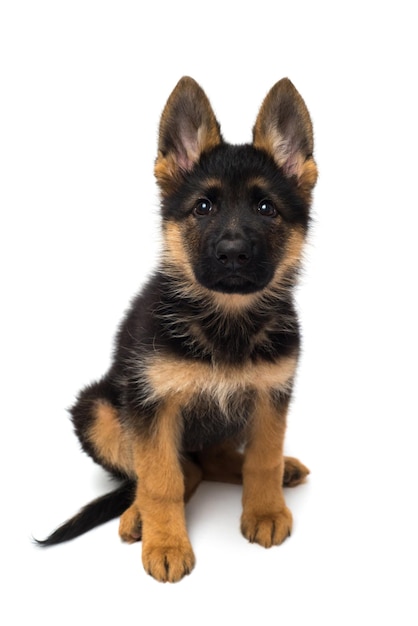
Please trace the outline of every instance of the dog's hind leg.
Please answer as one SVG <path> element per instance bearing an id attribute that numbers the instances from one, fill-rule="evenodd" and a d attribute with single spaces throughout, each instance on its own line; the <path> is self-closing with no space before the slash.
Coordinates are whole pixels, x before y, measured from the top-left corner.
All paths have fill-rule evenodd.
<path id="1" fill-rule="evenodd" d="M 307 476 L 310 474 L 310 470 L 302 463 L 297 459 L 293 457 L 284 456 L 284 464 L 283 487 L 294 487 L 304 482 Z"/>
<path id="2" fill-rule="evenodd" d="M 129 433 L 121 422 L 118 394 L 118 389 L 109 378 L 105 378 L 85 388 L 79 395 L 76 403 L 70 410 L 76 433 L 84 450 L 99 464 L 116 476 L 124 478 L 136 479 L 133 462 L 133 456 Z"/>
<path id="3" fill-rule="evenodd" d="M 200 452 L 197 456 L 198 461 L 203 473 L 203 480 L 228 483 L 233 484 L 242 484 L 242 478 L 243 454 L 237 450 L 236 444 L 232 441 L 228 441 Z M 284 456 L 284 464 L 283 487 L 294 487 L 304 482 L 310 471 L 307 467 L 296 458 Z"/>
<path id="4" fill-rule="evenodd" d="M 184 502 L 187 503 L 195 492 L 200 483 L 203 479 L 203 471 L 201 467 L 190 459 L 186 458 L 182 460 L 182 465 L 184 480 Z"/>
<path id="5" fill-rule="evenodd" d="M 140 511 L 134 502 L 121 516 L 119 528 L 119 534 L 122 540 L 128 543 L 133 543 L 141 540 L 142 536 L 142 521 Z M 195 492 L 203 477 L 203 472 L 201 467 L 188 458 L 182 459 L 182 466 L 184 481 L 184 502 L 187 503 Z"/>
<path id="6" fill-rule="evenodd" d="M 120 419 L 117 398 L 117 390 L 108 379 L 104 379 L 85 388 L 79 395 L 77 401 L 70 411 L 75 429 L 83 448 L 92 458 L 115 476 L 123 480 L 122 484 L 112 492 L 104 495 L 82 508 L 80 512 L 63 524 L 44 541 L 37 541 L 38 545 L 48 546 L 72 539 L 120 515 L 131 505 L 134 500 L 136 488 L 136 476 L 133 470 L 131 449 L 128 434 L 124 431 Z"/>
<path id="7" fill-rule="evenodd" d="M 237 450 L 238 444 L 233 440 L 229 440 L 211 447 L 197 453 L 197 460 L 203 472 L 203 480 L 218 482 L 223 482 L 233 484 L 242 484 L 242 476 L 243 454 Z"/>

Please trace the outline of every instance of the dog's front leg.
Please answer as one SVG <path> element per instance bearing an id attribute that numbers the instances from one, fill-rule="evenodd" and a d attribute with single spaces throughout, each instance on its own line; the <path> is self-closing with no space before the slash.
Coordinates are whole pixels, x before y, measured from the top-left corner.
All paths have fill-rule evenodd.
<path id="1" fill-rule="evenodd" d="M 245 451 L 243 469 L 243 511 L 241 521 L 241 529 L 244 536 L 251 542 L 256 542 L 265 547 L 281 544 L 290 534 L 292 526 L 292 515 L 285 503 L 282 486 L 283 482 L 284 464 L 283 447 L 286 424 L 286 416 L 289 402 L 289 398 L 280 398 L 264 396 L 257 399 L 255 414 L 249 429 L 248 441 Z"/>
<path id="2" fill-rule="evenodd" d="M 179 456 L 179 441 L 181 433 L 179 414 L 179 408 L 173 400 L 159 411 L 151 432 L 146 436 L 141 436 L 134 444 L 135 467 L 138 478 L 137 492 L 135 502 L 124 514 L 126 519 L 135 518 L 135 512 L 140 515 L 142 526 L 142 559 L 145 570 L 156 579 L 163 582 L 176 582 L 192 570 L 195 560 L 186 527 L 184 505 L 184 479 L 182 465 Z"/>

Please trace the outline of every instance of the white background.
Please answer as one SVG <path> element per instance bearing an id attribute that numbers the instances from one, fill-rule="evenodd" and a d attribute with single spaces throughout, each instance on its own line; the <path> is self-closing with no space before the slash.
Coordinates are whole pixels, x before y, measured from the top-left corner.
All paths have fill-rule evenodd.
<path id="1" fill-rule="evenodd" d="M 1 624 L 167 624 L 169 620 L 190 624 L 266 623 L 291 625 L 417 624 L 417 483 L 416 436 L 417 312 L 417 65 L 416 24 L 412 2 L 279 2 L 209 2 L 5 1 L 0 4 L 1 414 Z M 183 74 L 192 75 L 207 92 L 228 141 L 249 142 L 258 107 L 269 88 L 282 76 L 289 76 L 304 97 L 313 117 L 320 177 L 314 200 L 314 222 L 298 299 L 304 331 L 304 350 L 288 429 L 287 452 L 302 459 L 312 470 L 308 483 L 286 494 L 295 519 L 293 536 L 281 547 L 268 550 L 247 543 L 239 534 L 240 488 L 203 484 L 188 508 L 188 524 L 198 563 L 192 575 L 176 585 L 160 585 L 143 572 L 140 545 L 124 546 L 117 536 L 117 520 L 65 545 L 41 552 L 30 544 L 31 533 L 42 537 L 88 501 L 111 488 L 103 472 L 81 453 L 66 412 L 80 388 L 107 371 L 114 331 L 129 301 L 153 268 L 159 248 L 158 205 L 153 173 L 159 115 L 172 88 Z"/>

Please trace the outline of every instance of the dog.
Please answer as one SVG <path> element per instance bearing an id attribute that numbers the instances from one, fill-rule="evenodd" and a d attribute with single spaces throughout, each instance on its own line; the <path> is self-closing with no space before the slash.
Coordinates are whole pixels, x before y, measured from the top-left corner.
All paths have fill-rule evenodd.
<path id="1" fill-rule="evenodd" d="M 300 350 L 300 332 L 293 296 L 309 226 L 312 192 L 318 175 L 313 153 L 312 123 L 304 101 L 289 79 L 277 81 L 264 99 L 255 122 L 252 144 L 232 145 L 224 141 L 220 127 L 205 92 L 191 77 L 183 77 L 170 95 L 161 116 L 155 174 L 161 194 L 163 247 L 158 268 L 133 302 L 118 330 L 112 365 L 104 378 L 82 390 L 70 412 L 76 433 L 84 451 L 121 482 L 116 490 L 93 501 L 39 544 L 46 547 L 73 538 L 120 515 L 119 536 L 126 542 L 142 541 L 142 559 L 145 570 L 158 581 L 176 582 L 193 570 L 195 558 L 186 527 L 184 506 L 202 480 L 223 481 L 242 485 L 241 531 L 245 538 L 267 548 L 281 543 L 291 534 L 292 516 L 285 503 L 283 487 L 301 484 L 310 471 L 299 461 L 283 454 L 287 414 Z"/>

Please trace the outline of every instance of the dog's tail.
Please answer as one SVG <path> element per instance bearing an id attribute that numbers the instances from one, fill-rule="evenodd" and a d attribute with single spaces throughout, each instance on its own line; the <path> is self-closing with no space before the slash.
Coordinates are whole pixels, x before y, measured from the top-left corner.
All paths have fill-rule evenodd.
<path id="1" fill-rule="evenodd" d="M 128 480 L 123 483 L 115 490 L 96 499 L 82 508 L 76 515 L 64 523 L 59 527 L 48 537 L 44 540 L 39 540 L 35 539 L 35 543 L 40 546 L 45 547 L 61 543 L 73 539 L 82 534 L 121 515 L 133 502 L 135 495 L 136 482 L 132 480 Z"/>

